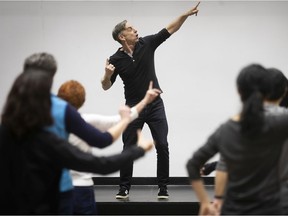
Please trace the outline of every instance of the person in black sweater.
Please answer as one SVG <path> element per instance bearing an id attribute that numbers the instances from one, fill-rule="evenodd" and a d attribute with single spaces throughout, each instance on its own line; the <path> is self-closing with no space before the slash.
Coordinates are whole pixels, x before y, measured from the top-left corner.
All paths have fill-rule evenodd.
<path id="1" fill-rule="evenodd" d="M 153 146 L 153 141 L 144 139 L 138 130 L 138 146 L 133 146 L 123 153 L 104 157 L 95 157 L 90 154 L 86 154 L 63 139 L 44 129 L 53 123 L 53 119 L 50 112 L 51 107 L 50 93 L 52 82 L 52 78 L 44 72 L 39 70 L 35 70 L 28 73 L 21 73 L 16 79 L 8 95 L 1 118 L 0 133 L 0 169 L 2 174 L 0 180 L 0 214 L 58 214 L 59 197 L 60 193 L 59 186 L 60 179 L 63 168 L 74 169 L 74 170 L 104 174 L 108 174 L 117 171 L 122 167 L 143 156 L 146 151 L 150 150 Z M 127 118 L 131 114 L 127 111 Z"/>
<path id="2" fill-rule="evenodd" d="M 200 177 L 199 170 L 205 163 L 209 159 L 219 152 L 227 166 L 228 180 L 226 191 L 221 213 L 231 215 L 252 214 L 257 215 L 282 214 L 280 198 L 280 185 L 279 162 L 283 145 L 288 137 L 288 114 L 284 114 L 280 116 L 264 114 L 263 101 L 270 91 L 270 80 L 266 69 L 260 65 L 254 64 L 245 67 L 241 70 L 237 78 L 237 86 L 243 106 L 241 113 L 237 115 L 220 125 L 218 129 L 211 135 L 203 146 L 199 148 L 187 162 L 187 169 L 191 184 L 198 197 L 201 205 L 199 214 L 217 214 L 215 207 L 211 204 Z"/>
<path id="3" fill-rule="evenodd" d="M 127 105 L 131 107 L 138 103 L 144 96 L 151 79 L 156 89 L 161 89 L 155 72 L 154 55 L 156 49 L 167 39 L 173 34 L 178 31 L 187 18 L 198 13 L 198 8 L 199 2 L 196 6 L 187 11 L 156 34 L 138 38 L 137 30 L 130 23 L 125 20 L 116 25 L 112 33 L 113 39 L 121 44 L 122 47 L 117 50 L 106 62 L 105 73 L 101 81 L 103 90 L 108 90 L 114 83 L 119 74 L 124 84 L 124 92 Z M 124 144 L 123 151 L 130 146 L 135 144 L 136 137 L 134 132 L 138 129 L 143 127 L 145 122 L 149 127 L 152 135 L 155 141 L 157 153 L 157 178 L 159 190 L 158 195 L 158 199 L 168 199 L 169 195 L 167 189 L 167 185 L 169 182 L 169 151 L 167 138 L 168 134 L 168 123 L 166 117 L 164 104 L 160 95 L 157 99 L 146 107 L 136 120 L 131 123 L 124 132 L 122 138 Z M 120 171 L 120 188 L 116 198 L 121 199 L 128 198 L 131 185 L 133 166 L 132 162 L 129 166 L 123 167 Z"/>
<path id="4" fill-rule="evenodd" d="M 288 88 L 287 83 L 287 79 L 284 74 L 284 73 L 279 70 L 275 68 L 268 68 L 265 76 L 269 76 L 270 84 L 270 88 L 269 92 L 265 95 L 264 102 L 264 106 L 265 115 L 279 115 L 288 114 L 288 109 L 284 107 L 280 106 L 281 103 L 285 97 Z M 226 163 L 221 156 L 217 164 L 215 178 L 215 198 L 213 202 L 217 209 L 221 209 L 222 202 L 225 197 L 225 188 L 227 181 L 227 172 Z M 283 214 L 288 215 L 288 201 L 287 203 L 288 195 L 288 187 L 287 183 L 288 175 L 287 156 L 288 152 L 288 146 L 286 142 L 282 149 L 282 153 L 280 161 L 279 170 L 281 185 L 281 201 L 283 208 Z"/>

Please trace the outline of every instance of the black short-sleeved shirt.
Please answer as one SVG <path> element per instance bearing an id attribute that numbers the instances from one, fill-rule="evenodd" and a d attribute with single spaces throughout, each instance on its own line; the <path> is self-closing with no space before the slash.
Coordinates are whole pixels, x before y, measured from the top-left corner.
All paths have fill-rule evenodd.
<path id="1" fill-rule="evenodd" d="M 144 96 L 148 88 L 150 81 L 153 81 L 153 87 L 161 89 L 160 88 L 155 71 L 154 56 L 155 51 L 158 46 L 163 43 L 166 39 L 170 37 L 170 33 L 165 28 L 156 34 L 147 36 L 139 39 L 134 48 L 133 57 L 131 57 L 119 48 L 115 54 L 110 57 L 109 62 L 115 66 L 115 71 L 111 78 L 112 85 L 115 81 L 117 76 L 119 75 L 123 81 L 125 98 L 128 104 L 134 104 L 140 101 Z"/>

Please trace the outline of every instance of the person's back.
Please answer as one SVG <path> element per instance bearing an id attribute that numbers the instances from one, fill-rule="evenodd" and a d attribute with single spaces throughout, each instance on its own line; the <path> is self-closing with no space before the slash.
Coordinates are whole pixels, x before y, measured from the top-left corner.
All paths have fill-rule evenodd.
<path id="1" fill-rule="evenodd" d="M 50 112 L 51 105 L 50 94 L 52 79 L 43 71 L 36 70 L 28 73 L 21 73 L 15 81 L 9 94 L 1 117 L 0 136 L 0 166 L 2 177 L 0 180 L 1 189 L 0 190 L 0 214 L 57 214 L 58 212 L 60 194 L 59 187 L 60 179 L 63 168 L 65 168 L 101 174 L 107 174 L 117 171 L 123 166 L 144 155 L 144 152 L 152 148 L 154 142 L 143 140 L 138 132 L 138 138 L 139 147 L 131 148 L 124 154 L 118 154 L 106 157 L 95 157 L 90 154 L 86 154 L 59 137 L 44 129 L 53 123 L 53 119 Z M 126 115 L 128 119 L 129 114 L 127 111 Z"/>
<path id="2" fill-rule="evenodd" d="M 263 75 L 259 77 L 259 91 L 262 92 L 264 98 L 263 111 L 262 111 L 265 116 L 260 132 L 258 134 L 247 137 L 240 136 L 239 141 L 238 148 L 232 148 L 226 144 L 222 151 L 224 160 L 227 164 L 228 178 L 227 192 L 225 202 L 222 210 L 229 213 L 227 206 L 233 202 L 233 195 L 238 205 L 242 203 L 244 210 L 247 206 L 247 212 L 252 212 L 255 208 L 260 214 L 266 212 L 270 213 L 277 212 L 279 205 L 280 193 L 279 195 L 280 186 L 279 175 L 281 171 L 278 168 L 279 161 L 286 138 L 287 139 L 285 131 L 285 119 L 287 119 L 288 112 L 284 109 L 278 106 L 287 88 L 287 79 L 280 71 L 276 71 L 268 68 Z M 238 123 L 238 132 L 241 136 L 241 123 Z M 247 205 L 247 200 L 257 200 L 257 202 L 251 202 Z M 240 82 L 238 77 L 238 85 L 243 84 L 243 80 Z M 237 155 L 231 156 L 232 151 Z M 239 184 L 239 178 L 241 181 L 241 187 Z M 247 69 L 246 76 L 249 77 Z M 234 195 L 231 191 L 237 192 Z M 278 115 L 286 115 L 282 117 Z M 273 145 L 270 144 L 273 140 Z M 238 195 L 241 193 L 242 197 Z"/>
<path id="3" fill-rule="evenodd" d="M 221 214 L 254 214 L 258 215 L 275 214 L 282 214 L 280 199 L 279 160 L 281 155 L 282 147 L 288 137 L 288 115 L 277 116 L 275 115 L 265 115 L 264 111 L 263 102 L 265 97 L 269 92 L 271 83 L 267 74 L 267 70 L 260 65 L 254 65 L 252 64 L 242 69 L 237 78 L 237 87 L 243 106 L 240 114 L 236 115 L 218 128 L 209 138 L 205 144 L 195 152 L 193 156 L 187 163 L 187 168 L 192 185 L 196 192 L 198 197 L 201 197 L 201 209 L 200 214 L 206 212 L 212 212 L 217 209 L 209 203 L 209 199 L 204 193 L 204 188 L 200 178 L 199 170 L 205 162 L 218 152 L 226 163 L 228 176 L 228 183 L 223 205 L 221 210 Z"/>
<path id="4" fill-rule="evenodd" d="M 272 83 L 271 88 L 273 91 L 267 96 L 267 100 L 264 104 L 264 108 L 266 112 L 266 115 L 280 115 L 287 114 L 288 112 L 287 106 L 283 105 L 287 102 L 287 96 L 288 82 L 286 77 L 283 72 L 278 69 L 274 68 L 269 68 L 268 71 L 270 74 Z M 286 141 L 284 146 L 283 146 L 280 160 L 279 164 L 279 168 L 281 185 L 281 193 L 280 191 L 281 198 L 281 203 L 283 210 L 283 214 L 288 214 L 288 186 L 287 182 L 288 176 L 288 167 L 287 163 L 288 147 L 288 141 Z"/>
<path id="5" fill-rule="evenodd" d="M 72 133 L 76 135 L 87 142 L 88 144 L 99 148 L 103 148 L 111 144 L 119 137 L 121 132 L 127 127 L 128 123 L 128 118 L 122 118 L 114 128 L 107 132 L 103 133 L 96 129 L 86 122 L 80 115 L 75 108 L 68 104 L 64 101 L 52 95 L 51 98 L 52 103 L 51 110 L 52 116 L 54 120 L 54 123 L 48 130 L 63 138 L 68 139 L 68 133 Z M 28 73 L 31 69 L 35 70 L 39 69 L 44 72 L 49 76 L 52 81 L 57 69 L 57 65 L 56 61 L 52 55 L 47 53 L 35 53 L 25 59 L 24 65 L 24 69 L 23 73 Z M 63 168 L 63 172 L 60 186 L 61 196 L 60 201 L 59 214 L 73 214 L 73 188 L 71 176 L 69 170 Z"/>
<path id="6" fill-rule="evenodd" d="M 59 181 L 63 167 L 59 162 L 52 157 L 53 152 L 51 152 L 49 146 L 50 136 L 54 135 L 43 131 L 43 132 L 25 138 L 17 139 L 11 134 L 7 128 L 0 126 L 0 143 L 9 143 L 9 145 L 1 145 L 1 171 L 5 174 L 5 178 L 1 177 L 1 184 L 3 187 L 1 190 L 1 213 L 6 214 L 58 214 L 59 194 Z"/>
<path id="7" fill-rule="evenodd" d="M 1 179 L 1 184 L 4 188 L 1 192 L 1 198 L 6 199 L 1 201 L 1 212 L 6 212 L 6 214 L 39 214 L 47 212 L 53 213 L 57 213 L 58 200 L 53 197 L 52 200 L 50 194 L 58 193 L 59 189 L 59 180 L 60 174 L 63 167 L 56 165 L 57 161 L 47 159 L 49 152 L 40 150 L 44 147 L 43 141 L 47 142 L 49 139 L 44 135 L 38 135 L 44 126 L 53 123 L 52 119 L 50 115 L 50 90 L 52 82 L 48 75 L 39 71 L 31 70 L 30 74 L 20 74 L 15 81 L 9 94 L 3 111 L 0 130 L 1 160 L 1 170 L 6 177 Z"/>
<path id="8" fill-rule="evenodd" d="M 51 95 L 51 114 L 54 121 L 53 125 L 50 126 L 46 129 L 51 132 L 52 132 L 62 138 L 68 140 L 68 134 L 66 126 L 65 117 L 66 110 L 67 106 L 67 102 L 55 96 L 56 95 Z M 46 72 L 50 76 L 52 80 L 57 70 L 57 63 L 53 55 L 46 53 L 36 53 L 27 57 L 24 62 L 24 74 L 31 69 L 40 69 Z M 72 180 L 68 169 L 63 169 L 62 174 L 61 181 L 58 189 L 62 192 L 61 197 L 61 204 L 59 208 L 59 214 L 67 214 L 72 213 L 71 201 L 73 187 Z"/>
<path id="9" fill-rule="evenodd" d="M 283 143 L 287 138 L 284 132 L 288 125 L 284 127 L 279 126 L 282 117 L 267 116 L 265 120 L 265 127 L 258 137 L 251 139 L 241 136 L 241 128 L 238 122 L 229 121 L 219 129 L 213 139 L 216 139 L 219 145 L 220 153 L 224 159 L 227 165 L 228 179 L 227 191 L 225 195 L 225 200 L 221 211 L 227 214 L 233 214 L 237 211 L 237 214 L 260 214 L 262 213 L 271 214 L 276 212 L 281 213 L 279 203 L 279 179 L 276 177 L 279 176 L 279 170 L 275 168 L 278 164 L 279 156 L 280 158 Z M 286 122 L 288 119 L 288 115 L 286 115 Z M 273 140 L 273 145 L 271 145 L 271 140 Z"/>
<path id="10" fill-rule="evenodd" d="M 288 147 L 288 140 L 287 140 L 282 148 L 281 153 L 281 155 L 279 165 L 279 175 L 278 173 L 281 183 L 281 189 L 280 193 L 281 197 L 281 203 L 283 210 L 283 214 L 288 214 L 288 186 L 287 182 L 288 176 L 288 167 L 287 163 Z M 264 106 L 266 113 L 267 111 L 266 115 L 274 115 L 279 116 L 284 115 L 288 115 L 288 110 L 286 107 L 282 107 L 277 105 L 267 104 L 265 104 Z"/>
<path id="11" fill-rule="evenodd" d="M 268 68 L 266 74 L 264 75 L 268 77 L 267 81 L 268 81 L 267 85 L 269 89 L 264 97 L 263 106 L 265 116 L 276 116 L 288 114 L 288 109 L 280 106 L 282 100 L 287 90 L 287 79 L 283 73 L 277 69 L 273 68 Z M 223 197 L 225 197 L 225 188 L 227 180 L 227 170 L 226 163 L 221 156 L 219 162 L 217 165 L 216 175 L 215 182 L 215 197 L 213 204 L 220 210 L 222 205 Z M 282 148 L 281 152 L 280 166 L 279 173 L 281 177 L 281 182 L 285 191 L 287 187 L 286 181 L 288 174 L 286 159 L 287 155 L 288 147 L 287 142 Z M 275 175 L 270 175 L 271 179 L 275 179 L 275 176 L 278 176 L 278 169 L 274 169 L 273 171 L 276 171 Z M 287 195 L 283 195 L 281 200 L 287 200 Z M 282 202 L 286 207 L 288 204 L 287 202 Z M 266 182 L 270 182 L 270 181 L 266 179 Z M 264 163 L 267 162 L 263 160 Z M 265 163 L 263 166 L 265 167 Z"/>

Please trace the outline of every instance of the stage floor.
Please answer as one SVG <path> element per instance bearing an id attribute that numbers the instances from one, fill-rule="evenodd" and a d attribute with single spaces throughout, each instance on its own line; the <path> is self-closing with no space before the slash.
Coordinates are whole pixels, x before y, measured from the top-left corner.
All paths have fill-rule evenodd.
<path id="1" fill-rule="evenodd" d="M 199 202 L 194 191 L 192 189 L 190 185 L 172 185 L 168 186 L 169 200 L 158 200 L 157 197 L 158 190 L 158 186 L 154 185 L 138 185 L 132 186 L 130 191 L 129 198 L 125 200 L 119 200 L 115 198 L 116 194 L 118 191 L 118 186 L 114 185 L 95 185 L 95 196 L 99 215 L 198 215 L 199 207 Z M 205 186 L 212 201 L 214 194 L 214 186 L 212 185 L 210 186 Z"/>
<path id="2" fill-rule="evenodd" d="M 136 185 L 131 187 L 129 194 L 129 200 L 124 200 L 124 202 L 181 202 L 198 202 L 196 195 L 192 189 L 190 185 L 172 185 L 168 186 L 169 200 L 158 200 L 157 197 L 158 190 L 158 186 L 154 185 Z M 123 200 L 119 200 L 115 198 L 117 192 L 118 194 L 119 187 L 116 185 L 95 185 L 95 194 L 96 202 L 123 202 Z M 209 195 L 213 198 L 214 192 L 214 186 L 205 186 L 207 190 Z"/>

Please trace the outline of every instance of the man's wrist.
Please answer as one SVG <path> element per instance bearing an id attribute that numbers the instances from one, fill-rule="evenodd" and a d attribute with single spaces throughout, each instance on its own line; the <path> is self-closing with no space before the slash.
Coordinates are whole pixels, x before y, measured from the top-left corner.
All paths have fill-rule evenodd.
<path id="1" fill-rule="evenodd" d="M 104 77 L 101 79 L 102 88 L 105 90 L 109 89 L 111 87 L 111 83 L 110 79 L 108 79 Z"/>
<path id="2" fill-rule="evenodd" d="M 101 81 L 103 82 L 101 83 L 106 83 L 110 81 L 110 78 L 106 76 L 104 76 Z"/>
<path id="3" fill-rule="evenodd" d="M 142 100 L 141 102 L 143 106 L 149 105 L 148 104 L 148 98 L 147 100 L 146 95 Z"/>

